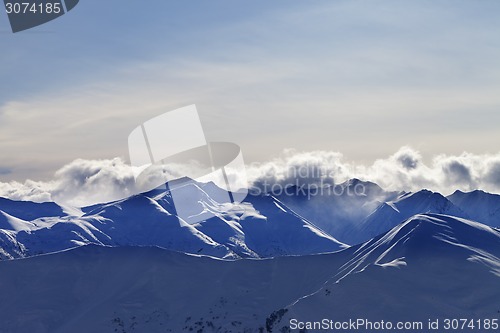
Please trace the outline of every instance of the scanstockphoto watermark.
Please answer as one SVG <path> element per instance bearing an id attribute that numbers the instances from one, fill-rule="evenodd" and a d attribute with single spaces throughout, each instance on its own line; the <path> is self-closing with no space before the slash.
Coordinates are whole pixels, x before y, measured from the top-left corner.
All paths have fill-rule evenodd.
<path id="1" fill-rule="evenodd" d="M 386 332 L 392 330 L 415 332 L 419 332 L 424 329 L 424 322 L 420 321 L 402 321 L 396 322 L 381 320 L 377 321 L 373 321 L 361 318 L 357 319 L 350 319 L 346 321 L 337 321 L 325 318 L 319 321 L 301 321 L 292 317 L 289 322 L 289 328 L 292 330 L 318 330 L 343 332 L 352 331 L 377 331 Z"/>
<path id="2" fill-rule="evenodd" d="M 298 196 L 310 198 L 320 195 L 333 196 L 344 196 L 355 197 L 366 196 L 366 185 L 362 182 L 352 182 L 336 183 L 336 174 L 339 172 L 327 166 L 307 162 L 289 166 L 285 168 L 269 168 L 263 171 L 257 163 L 248 165 L 246 169 L 255 170 L 259 170 L 259 175 L 249 188 L 249 194 L 257 196 L 264 194 L 271 194 L 275 196 Z M 348 172 L 344 169 L 342 173 L 352 174 L 355 172 Z"/>
<path id="3" fill-rule="evenodd" d="M 432 331 L 461 332 L 465 331 L 472 332 L 489 332 L 497 331 L 500 326 L 498 318 L 457 318 L 429 319 L 421 321 L 401 321 L 371 320 L 363 318 L 351 319 L 344 321 L 337 321 L 327 318 L 317 321 L 302 321 L 295 318 L 289 319 L 289 328 L 292 330 L 299 330 L 301 331 L 308 330 L 336 332 L 364 332 L 368 331 L 373 332 L 404 331 L 418 333 L 425 331 Z"/>
<path id="4" fill-rule="evenodd" d="M 366 186 L 362 183 L 357 183 L 352 186 L 348 186 L 344 184 L 333 184 L 328 180 L 321 180 L 316 183 L 310 183 L 304 184 L 302 180 L 296 179 L 292 181 L 281 183 L 274 183 L 264 180 L 253 184 L 249 189 L 249 194 L 252 195 L 257 196 L 265 194 L 270 194 L 274 196 L 291 196 L 306 197 L 309 201 L 312 197 L 319 196 L 338 196 L 361 197 L 366 196 Z"/>

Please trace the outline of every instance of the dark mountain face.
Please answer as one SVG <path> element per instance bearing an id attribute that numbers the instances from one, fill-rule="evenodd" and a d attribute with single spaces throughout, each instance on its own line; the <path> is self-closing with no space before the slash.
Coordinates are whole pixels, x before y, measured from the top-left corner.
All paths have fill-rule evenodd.
<path id="1" fill-rule="evenodd" d="M 119 247 L 85 246 L 68 251 L 20 260 L 0 261 L 0 285 L 5 286 L 2 295 L 5 301 L 0 304 L 0 321 L 5 332 L 68 332 L 133 331 L 154 333 L 203 331 L 262 332 L 289 332 L 295 322 L 319 321 L 325 318 L 338 322 L 360 317 L 372 321 L 406 321 L 427 323 L 429 319 L 443 318 L 498 319 L 500 233 L 482 224 L 442 215 L 424 214 L 415 216 L 368 242 L 335 253 L 309 256 L 280 257 L 262 260 L 225 260 L 182 254 L 154 247 Z M 409 331 L 430 333 L 425 327 Z M 360 326 L 360 332 L 371 331 Z"/>
<path id="2" fill-rule="evenodd" d="M 0 198 L 0 210 L 5 212 L 10 215 L 18 218 L 23 220 L 30 221 L 39 218 L 43 217 L 66 216 L 66 214 L 60 206 L 52 202 L 38 203 L 26 201 L 16 201 L 4 198 Z"/>

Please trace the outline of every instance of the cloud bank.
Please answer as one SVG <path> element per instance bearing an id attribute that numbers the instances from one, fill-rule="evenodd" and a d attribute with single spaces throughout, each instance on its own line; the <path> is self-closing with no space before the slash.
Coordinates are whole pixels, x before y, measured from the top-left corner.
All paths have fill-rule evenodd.
<path id="1" fill-rule="evenodd" d="M 15 38 L 3 40 L 0 73 L 3 79 L 0 92 L 0 155 L 12 172 L 1 177 L 6 180 L 47 179 L 60 166 L 77 158 L 104 158 L 127 155 L 126 139 L 131 130 L 148 119 L 170 110 L 197 102 L 208 141 L 237 142 L 252 160 L 269 160 L 285 147 L 294 147 L 303 151 L 337 148 L 356 160 L 372 160 L 392 153 L 403 144 L 417 144 L 428 153 L 455 152 L 457 147 L 470 151 L 497 151 L 500 116 L 500 51 L 498 14 L 500 2 L 490 1 L 487 6 L 477 6 L 473 1 L 287 1 L 287 6 L 277 1 L 225 1 L 221 12 L 212 1 L 199 1 L 197 7 L 204 6 L 203 17 L 197 15 L 188 1 L 157 1 L 154 12 L 145 6 L 121 6 L 122 0 L 99 1 L 100 11 L 91 13 L 91 7 L 79 8 L 80 20 L 67 20 L 68 27 L 51 36 L 50 48 L 38 34 L 25 34 L 22 44 Z M 117 6 L 123 8 L 123 25 L 110 24 L 107 14 Z M 139 25 L 124 23 L 131 16 L 147 15 L 149 21 Z M 117 36 L 115 43 L 106 43 L 95 37 L 95 31 L 106 31 L 108 37 Z M 181 12 L 166 26 L 163 12 Z M 21 167 L 43 161 L 35 170 Z M 83 20 L 85 9 L 93 21 Z M 185 41 L 180 44 L 165 43 L 165 40 Z M 32 54 L 37 54 L 37 61 L 32 61 Z"/>
<path id="2" fill-rule="evenodd" d="M 264 163 L 254 163 L 247 166 L 247 175 L 251 186 L 268 189 L 273 186 L 335 184 L 354 178 L 375 182 L 387 190 L 416 191 L 425 188 L 445 194 L 449 194 L 458 189 L 465 191 L 480 189 L 494 193 L 500 193 L 500 153 L 479 155 L 464 152 L 460 155 L 447 155 L 443 154 L 435 156 L 427 163 L 418 151 L 410 147 L 402 147 L 394 154 L 386 158 L 376 160 L 372 165 L 360 165 L 347 161 L 341 153 L 328 151 L 299 152 L 294 150 L 285 150 L 281 156 Z M 134 174 L 137 170 L 120 159 L 116 158 L 109 160 L 76 160 L 57 171 L 52 182 L 40 182 L 28 180 L 23 183 L 18 182 L 0 183 L 0 196 L 16 200 L 26 200 L 39 202 L 52 201 L 75 206 L 81 206 L 121 199 L 136 193 Z"/>
<path id="3" fill-rule="evenodd" d="M 293 185 L 306 185 L 337 184 L 346 180 L 354 178 L 375 182 L 385 189 L 391 190 L 417 191 L 425 188 L 445 194 L 450 194 L 456 190 L 469 191 L 480 189 L 494 193 L 500 193 L 500 153 L 478 155 L 465 152 L 459 155 L 436 155 L 427 164 L 419 151 L 406 146 L 401 148 L 394 154 L 386 158 L 376 160 L 373 164 L 368 166 L 352 163 L 346 160 L 341 153 L 324 151 L 302 152 L 291 150 L 285 151 L 283 155 L 267 163 L 253 165 L 248 168 L 253 184 L 258 187 L 268 189 L 275 184 L 282 186 Z"/>
<path id="4" fill-rule="evenodd" d="M 109 160 L 88 160 L 78 159 L 61 168 L 56 172 L 52 181 L 48 182 L 39 182 L 28 180 L 23 183 L 18 182 L 0 183 L 0 196 L 15 200 L 22 200 L 39 202 L 48 201 L 55 201 L 62 204 L 77 206 L 83 206 L 120 199 L 135 194 L 134 168 L 128 165 L 121 159 L 116 158 Z"/>

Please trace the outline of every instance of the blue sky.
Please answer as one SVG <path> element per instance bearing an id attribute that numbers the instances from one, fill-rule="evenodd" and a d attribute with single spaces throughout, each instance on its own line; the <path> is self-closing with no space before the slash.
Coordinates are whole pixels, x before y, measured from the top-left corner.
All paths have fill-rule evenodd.
<path id="1" fill-rule="evenodd" d="M 193 103 L 197 104 L 209 140 L 233 141 L 241 145 L 247 162 L 271 159 L 286 148 L 308 151 L 317 149 L 342 152 L 349 160 L 369 163 L 393 153 L 406 144 L 416 148 L 426 155 L 470 153 L 499 153 L 500 95 L 500 2 L 496 1 L 234 1 L 161 1 L 135 2 L 82 0 L 73 11 L 43 26 L 17 34 L 10 34 L 6 14 L 0 15 L 0 36 L 2 48 L 0 55 L 0 180 L 47 179 L 60 167 L 77 158 L 89 159 L 127 157 L 126 137 L 136 125 L 160 113 Z"/>

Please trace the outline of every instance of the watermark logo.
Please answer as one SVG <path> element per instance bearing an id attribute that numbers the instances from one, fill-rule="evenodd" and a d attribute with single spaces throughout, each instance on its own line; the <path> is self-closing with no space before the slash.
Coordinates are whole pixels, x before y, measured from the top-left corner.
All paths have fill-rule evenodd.
<path id="1" fill-rule="evenodd" d="M 245 165 L 240 147 L 234 143 L 224 142 L 207 142 L 195 104 L 165 113 L 149 120 L 134 129 L 129 136 L 128 141 L 130 163 L 138 169 L 135 176 L 136 186 L 139 192 L 145 192 L 157 189 L 167 189 L 175 208 L 177 215 L 186 222 L 191 224 L 203 221 L 216 215 L 213 207 L 217 207 L 218 212 L 244 200 L 248 193 Z"/>
<path id="2" fill-rule="evenodd" d="M 314 197 L 318 196 L 327 197 L 337 196 L 340 197 L 365 197 L 367 194 L 366 186 L 362 182 L 353 184 L 349 184 L 349 182 L 338 184 L 333 183 L 333 181 L 328 179 L 322 179 L 316 182 L 305 184 L 299 179 L 291 180 L 284 183 L 274 182 L 270 182 L 266 180 L 262 181 L 257 184 L 253 184 L 249 191 L 251 195 L 256 196 L 265 194 L 272 195 L 276 197 L 286 196 L 291 197 L 300 197 L 309 200 Z"/>
<path id="3" fill-rule="evenodd" d="M 79 0 L 4 0 L 5 9 L 10 23 L 11 28 L 14 33 L 26 30 L 43 24 L 53 20 L 63 15 L 73 9 L 79 2 Z"/>

